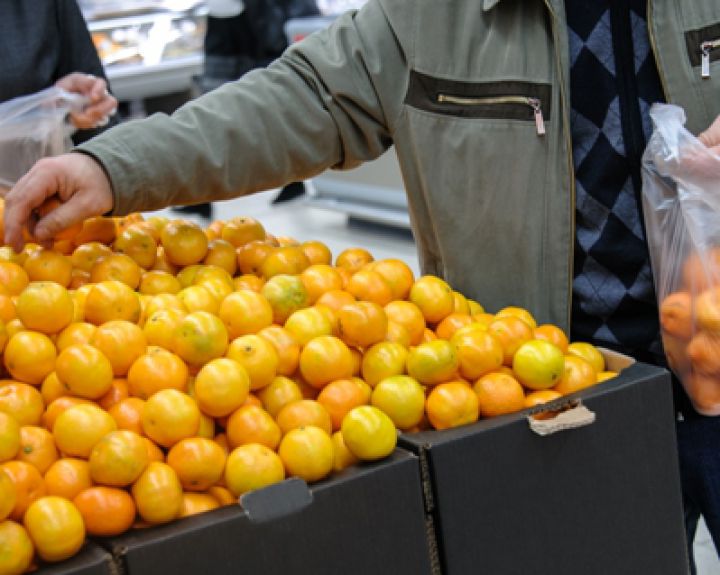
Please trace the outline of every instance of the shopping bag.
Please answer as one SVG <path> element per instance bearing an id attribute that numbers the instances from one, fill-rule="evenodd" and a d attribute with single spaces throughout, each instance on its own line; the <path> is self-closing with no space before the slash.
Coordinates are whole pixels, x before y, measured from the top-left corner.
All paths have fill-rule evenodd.
<path id="1" fill-rule="evenodd" d="M 72 145 L 70 137 L 76 130 L 68 120 L 68 115 L 71 111 L 80 110 L 86 102 L 86 98 L 77 94 L 73 94 L 56 87 L 51 87 L 39 92 L 0 103 L 0 187 L 9 188 L 41 158 L 60 154 L 69 150 Z"/>
<path id="2" fill-rule="evenodd" d="M 642 167 L 642 199 L 647 238 L 659 307 L 662 338 L 669 365 L 680 380 L 697 411 L 706 415 L 720 415 L 720 156 L 711 151 L 684 127 L 685 115 L 682 109 L 674 105 L 656 104 L 649 111 L 655 128 L 643 156 Z"/>

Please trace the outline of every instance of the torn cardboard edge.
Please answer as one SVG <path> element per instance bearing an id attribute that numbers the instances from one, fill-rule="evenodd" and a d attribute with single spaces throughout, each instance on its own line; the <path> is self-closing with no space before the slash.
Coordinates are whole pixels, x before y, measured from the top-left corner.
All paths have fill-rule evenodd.
<path id="1" fill-rule="evenodd" d="M 538 405 L 528 411 L 527 418 L 530 429 L 539 435 L 546 436 L 557 432 L 581 427 L 592 424 L 597 416 L 578 400 L 571 397 L 562 397 L 552 401 Z M 606 348 L 598 347 L 604 358 L 607 370 L 619 373 L 624 369 L 634 364 L 635 360 L 629 356 Z M 537 417 L 543 414 L 547 417 Z"/>
<path id="2" fill-rule="evenodd" d="M 533 415 L 528 415 L 527 419 L 531 430 L 541 436 L 545 436 L 562 431 L 579 428 L 592 424 L 595 420 L 596 416 L 594 412 L 590 410 L 579 401 L 577 405 L 559 413 L 553 417 L 548 419 L 536 419 Z"/>

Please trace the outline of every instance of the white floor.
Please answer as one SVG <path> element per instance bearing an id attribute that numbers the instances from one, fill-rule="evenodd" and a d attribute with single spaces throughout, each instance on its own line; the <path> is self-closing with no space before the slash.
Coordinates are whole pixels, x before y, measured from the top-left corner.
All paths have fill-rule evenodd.
<path id="1" fill-rule="evenodd" d="M 227 219 L 234 216 L 244 215 L 253 217 L 261 221 L 269 233 L 293 237 L 299 241 L 318 240 L 325 242 L 336 257 L 343 249 L 351 247 L 364 247 L 374 255 L 375 259 L 388 258 L 399 258 L 406 262 L 417 274 L 419 270 L 414 241 L 408 231 L 348 220 L 343 214 L 310 207 L 301 199 L 275 205 L 271 203 L 277 192 L 272 191 L 213 204 L 212 219 Z M 720 575 L 720 562 L 704 523 L 700 523 L 695 543 L 695 555 L 699 575 Z M 170 217 L 182 217 L 196 220 L 199 224 L 208 225 L 208 220 L 172 210 L 157 212 Z"/>

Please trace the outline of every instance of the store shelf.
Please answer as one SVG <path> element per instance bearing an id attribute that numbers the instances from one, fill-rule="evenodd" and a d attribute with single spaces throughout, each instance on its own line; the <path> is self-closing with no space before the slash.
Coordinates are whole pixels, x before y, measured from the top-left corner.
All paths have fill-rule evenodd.
<path id="1" fill-rule="evenodd" d="M 107 69 L 107 74 L 115 96 L 121 101 L 126 101 L 179 92 L 190 89 L 193 76 L 202 72 L 203 59 L 202 55 L 195 55 L 151 65 L 139 65 L 122 66 Z"/>
<path id="2" fill-rule="evenodd" d="M 197 0 L 135 1 L 125 2 L 94 0 L 86 0 L 82 5 L 88 26 L 114 93 L 120 101 L 128 101 L 182 92 L 191 88 L 194 76 L 201 73 L 203 64 L 202 46 L 205 33 L 207 9 L 204 2 Z"/>

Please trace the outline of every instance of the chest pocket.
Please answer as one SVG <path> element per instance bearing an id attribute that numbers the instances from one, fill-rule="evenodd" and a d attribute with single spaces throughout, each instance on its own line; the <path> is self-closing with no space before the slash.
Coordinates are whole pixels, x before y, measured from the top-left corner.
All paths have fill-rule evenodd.
<path id="1" fill-rule="evenodd" d="M 551 116 L 551 96 L 552 92 L 550 84 L 518 81 L 482 82 L 484 83 L 456 81 L 432 77 L 412 70 L 405 104 L 414 108 L 438 114 L 465 118 L 507 120 L 516 120 L 522 122 L 534 122 L 537 135 L 545 135 L 545 123 Z"/>

